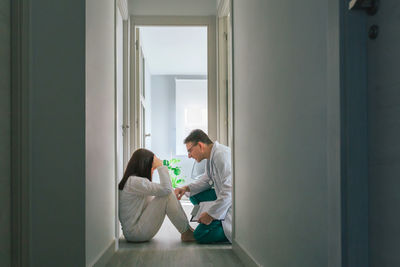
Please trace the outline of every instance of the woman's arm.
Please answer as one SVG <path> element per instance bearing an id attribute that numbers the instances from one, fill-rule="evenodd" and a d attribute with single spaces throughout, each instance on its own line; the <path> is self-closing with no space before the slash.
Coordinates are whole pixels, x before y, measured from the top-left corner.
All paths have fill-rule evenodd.
<path id="1" fill-rule="evenodd" d="M 131 177 L 128 181 L 126 191 L 142 195 L 161 196 L 165 196 L 172 192 L 171 182 L 169 177 L 168 168 L 164 166 L 161 166 L 156 169 L 159 173 L 160 179 L 160 184 L 149 181 L 147 178 L 137 177 Z"/>
<path id="2" fill-rule="evenodd" d="M 158 157 L 154 156 L 152 167 L 152 172 L 157 169 L 160 179 L 160 184 L 152 182 L 145 178 L 138 177 L 134 177 L 129 184 L 128 190 L 143 195 L 161 196 L 165 196 L 172 192 L 172 186 L 168 170 L 168 168 L 162 165 L 162 161 Z"/>

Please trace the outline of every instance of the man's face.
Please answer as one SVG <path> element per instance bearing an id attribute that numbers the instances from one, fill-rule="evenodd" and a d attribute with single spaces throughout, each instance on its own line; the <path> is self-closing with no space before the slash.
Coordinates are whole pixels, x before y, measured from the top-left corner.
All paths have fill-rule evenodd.
<path id="1" fill-rule="evenodd" d="M 188 156 L 189 158 L 193 158 L 198 162 L 199 162 L 204 159 L 203 158 L 203 157 L 201 149 L 201 145 L 200 143 L 196 143 L 188 142 L 190 143 L 186 143 L 187 153 L 188 151 Z"/>

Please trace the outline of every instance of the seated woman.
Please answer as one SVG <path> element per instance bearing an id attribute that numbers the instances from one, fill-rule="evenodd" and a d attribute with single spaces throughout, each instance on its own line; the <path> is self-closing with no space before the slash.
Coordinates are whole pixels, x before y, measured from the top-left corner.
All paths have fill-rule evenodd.
<path id="1" fill-rule="evenodd" d="M 119 219 L 122 225 L 123 234 L 128 241 L 135 242 L 141 242 L 150 240 L 157 233 L 161 226 L 166 214 L 181 235 L 181 241 L 194 241 L 193 230 L 190 226 L 185 213 L 180 203 L 177 199 L 173 191 L 169 174 L 167 167 L 162 165 L 162 161 L 155 156 L 151 151 L 144 149 L 138 149 L 133 154 L 128 164 L 123 177 L 119 185 Z M 156 168 L 159 174 L 160 183 L 152 183 L 152 177 L 153 173 Z"/>

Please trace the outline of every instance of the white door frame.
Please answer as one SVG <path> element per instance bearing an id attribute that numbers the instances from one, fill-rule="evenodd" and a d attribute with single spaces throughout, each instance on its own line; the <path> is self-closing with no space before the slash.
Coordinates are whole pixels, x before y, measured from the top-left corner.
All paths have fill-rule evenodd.
<path id="1" fill-rule="evenodd" d="M 145 71 L 146 67 L 144 63 L 145 57 L 141 44 L 140 29 L 136 27 L 135 32 L 135 58 L 140 60 L 136 60 L 135 77 L 141 77 L 141 79 L 136 79 L 135 88 L 135 101 L 134 106 L 136 107 L 135 111 L 137 116 L 136 125 L 136 138 L 135 140 L 136 148 L 145 148 L 145 129 L 144 125 L 145 123 L 143 115 L 145 114 L 144 110 L 146 110 L 145 95 Z"/>
<path id="2" fill-rule="evenodd" d="M 115 3 L 116 6 L 115 11 L 115 18 L 114 22 L 115 28 L 114 44 L 115 49 L 114 54 L 115 59 L 114 63 L 115 75 L 115 108 L 114 112 L 115 124 L 115 138 L 114 142 L 115 152 L 115 250 L 118 250 L 119 246 L 120 227 L 118 213 L 119 192 L 118 187 L 119 180 L 121 179 L 118 169 L 118 157 L 117 152 L 118 140 L 117 136 L 119 127 L 122 127 L 123 137 L 123 147 L 122 156 L 124 169 L 128 160 L 129 136 L 128 132 L 129 126 L 129 114 L 128 110 L 129 102 L 129 94 L 128 85 L 129 73 L 128 69 L 129 45 L 129 17 L 127 1 L 125 0 L 116 0 Z M 122 50 L 123 58 L 122 62 L 123 88 L 123 92 L 122 107 L 118 106 L 117 103 L 118 92 L 117 85 L 118 74 L 117 61 L 118 52 L 117 41 L 117 27 L 119 18 L 122 18 L 122 41 Z M 119 108 L 122 108 L 123 125 L 118 124 L 117 116 Z"/>
<path id="3" fill-rule="evenodd" d="M 123 155 L 124 163 L 123 165 L 126 166 L 129 158 L 129 149 L 130 137 L 128 133 L 128 129 L 130 128 L 129 121 L 130 123 L 129 116 L 129 78 L 130 74 L 129 67 L 129 57 L 130 51 L 129 47 L 130 41 L 129 34 L 130 36 L 130 28 L 128 8 L 127 4 L 127 0 L 116 0 L 116 6 L 117 4 L 116 12 L 119 11 L 122 17 L 123 21 L 123 124 L 122 126 L 124 133 L 123 141 L 124 145 Z M 115 71 L 117 71 L 116 66 L 115 67 Z"/>
<path id="4" fill-rule="evenodd" d="M 218 81 L 217 93 L 218 117 L 218 127 L 217 135 L 219 142 L 228 146 L 232 147 L 233 141 L 233 110 L 232 103 L 233 105 L 232 82 L 232 38 L 231 17 L 230 0 L 220 0 L 217 11 L 217 43 L 218 47 L 217 51 Z"/>
<path id="5" fill-rule="evenodd" d="M 232 178 L 232 186 L 233 190 L 232 195 L 232 207 L 233 211 L 232 220 L 232 245 L 235 252 L 241 252 L 240 248 L 235 241 L 235 168 L 234 164 L 235 154 L 234 139 L 233 135 L 234 131 L 234 110 L 233 105 L 234 101 L 233 80 L 233 39 L 232 16 L 233 4 L 231 0 L 221 0 L 218 5 L 217 10 L 217 18 L 218 54 L 218 119 L 218 138 L 231 148 Z"/>
<path id="6" fill-rule="evenodd" d="M 208 45 L 208 60 L 207 67 L 208 71 L 207 75 L 208 83 L 208 134 L 212 140 L 216 140 L 217 136 L 217 96 L 216 45 L 216 16 L 135 16 L 131 16 L 131 29 L 130 34 L 131 32 L 130 68 L 130 103 L 132 104 L 130 108 L 130 125 L 135 126 L 130 128 L 130 139 L 132 143 L 130 147 L 130 152 L 133 153 L 139 146 L 137 139 L 139 129 L 138 125 L 139 115 L 136 106 L 137 100 L 136 79 L 135 75 L 136 61 L 135 45 L 136 37 L 135 28 L 139 26 L 206 26 L 208 30 L 207 37 Z M 134 144 L 133 140 L 136 140 Z"/>
<path id="7" fill-rule="evenodd" d="M 151 137 L 150 133 L 146 132 L 146 113 L 147 115 L 146 97 L 148 97 L 145 92 L 146 92 L 146 88 L 147 84 L 146 79 L 147 74 L 146 67 L 146 56 L 144 48 L 141 44 L 140 29 L 136 27 L 136 36 L 139 36 L 136 41 L 136 58 L 139 58 L 136 63 L 136 77 L 141 77 L 141 79 L 136 79 L 136 98 L 137 102 L 135 104 L 137 113 L 140 119 L 137 126 L 137 132 L 138 132 L 136 141 L 139 147 L 145 148 L 146 144 L 146 137 Z"/>

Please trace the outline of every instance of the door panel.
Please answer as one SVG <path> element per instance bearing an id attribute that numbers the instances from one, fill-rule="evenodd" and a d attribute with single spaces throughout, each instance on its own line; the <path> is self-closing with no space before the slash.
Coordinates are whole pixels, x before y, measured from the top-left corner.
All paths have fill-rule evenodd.
<path id="1" fill-rule="evenodd" d="M 232 124 L 233 120 L 232 115 L 233 115 L 232 98 L 232 82 L 231 71 L 232 67 L 231 46 L 231 34 L 230 15 L 229 13 L 225 16 L 218 18 L 218 54 L 219 52 L 218 61 L 218 111 L 218 141 L 221 143 L 232 147 L 233 141 L 233 128 Z"/>
<path id="2" fill-rule="evenodd" d="M 135 89 L 135 104 L 136 110 L 135 115 L 136 113 L 135 120 L 135 138 L 136 140 L 135 145 L 135 149 L 142 147 L 142 143 L 141 116 L 142 111 L 141 100 L 141 91 L 142 85 L 141 72 L 142 60 L 140 36 L 140 29 L 136 27 L 136 36 L 135 41 L 136 53 L 135 57 L 136 59 L 135 82 L 136 80 Z"/>
<path id="3" fill-rule="evenodd" d="M 123 22 L 121 14 L 118 9 L 116 21 L 116 148 L 117 180 L 121 179 L 123 174 L 123 157 L 124 153 L 123 146 L 123 137 L 124 133 L 123 122 L 124 124 L 123 115 L 123 53 Z"/>
<path id="4" fill-rule="evenodd" d="M 140 28 L 137 28 L 136 31 L 136 87 L 135 91 L 136 97 L 136 131 L 135 129 L 136 137 L 136 148 L 141 148 L 145 147 L 145 141 L 146 137 L 151 135 L 149 133 L 146 135 L 145 119 L 146 115 L 146 94 L 145 85 L 146 81 L 145 76 L 146 76 L 145 59 L 140 39 Z"/>
<path id="5" fill-rule="evenodd" d="M 396 0 L 380 1 L 379 10 L 375 16 L 368 16 L 368 27 L 376 24 L 379 28 L 378 38 L 368 40 L 368 96 L 369 136 L 368 140 L 369 166 L 369 242 L 370 266 L 400 266 L 400 256 L 399 252 L 400 244 L 400 196 L 399 192 L 400 184 L 400 77 L 400 1 Z"/>

